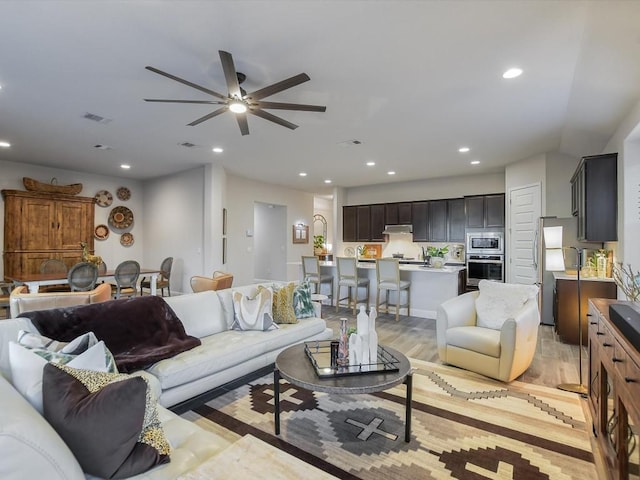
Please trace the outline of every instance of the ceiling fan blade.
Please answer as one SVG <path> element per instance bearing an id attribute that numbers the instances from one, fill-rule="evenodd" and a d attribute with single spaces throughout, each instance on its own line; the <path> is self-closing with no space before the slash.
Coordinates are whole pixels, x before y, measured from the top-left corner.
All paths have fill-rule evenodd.
<path id="1" fill-rule="evenodd" d="M 183 79 L 150 66 L 145 66 L 146 69 L 158 74 L 166 77 L 183 84 L 203 92 L 219 98 L 227 101 L 228 97 L 214 91 L 193 83 Z"/>
<path id="2" fill-rule="evenodd" d="M 242 98 L 236 70 L 234 65 L 233 58 L 231 54 L 225 51 L 219 51 L 219 53 L 230 97 Z"/>
<path id="3" fill-rule="evenodd" d="M 251 109 L 247 111 L 247 112 L 278 124 L 285 127 L 293 130 L 297 128 L 298 126 L 281 118 L 269 113 L 259 109 Z"/>
<path id="4" fill-rule="evenodd" d="M 248 94 L 247 96 L 255 100 L 259 100 L 279 92 L 300 84 L 310 80 L 310 78 L 306 73 L 302 73 L 297 75 L 281 81 Z"/>
<path id="5" fill-rule="evenodd" d="M 303 111 L 326 112 L 326 106 L 322 106 L 301 104 L 286 103 L 276 102 L 255 102 L 259 108 L 273 109 L 294 110 Z"/>
<path id="6" fill-rule="evenodd" d="M 183 100 L 161 99 L 144 99 L 144 101 L 151 102 L 174 103 L 198 104 L 226 104 L 226 102 L 216 101 L 211 101 L 189 100 Z"/>
<path id="7" fill-rule="evenodd" d="M 239 113 L 235 115 L 242 135 L 248 135 L 249 133 L 248 123 L 246 113 Z"/>
<path id="8" fill-rule="evenodd" d="M 188 124 L 188 126 L 195 126 L 205 121 L 221 114 L 227 111 L 228 109 L 229 108 L 225 106 L 200 118 Z"/>

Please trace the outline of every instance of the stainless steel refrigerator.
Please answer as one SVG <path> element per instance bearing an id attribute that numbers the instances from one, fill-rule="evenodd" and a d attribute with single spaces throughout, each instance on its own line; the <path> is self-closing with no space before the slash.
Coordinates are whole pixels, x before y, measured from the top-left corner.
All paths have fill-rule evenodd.
<path id="1" fill-rule="evenodd" d="M 554 217 L 540 217 L 539 222 L 538 229 L 535 240 L 537 253 L 536 262 L 537 271 L 540 290 L 539 299 L 542 324 L 550 325 L 554 325 L 553 308 L 553 301 L 554 283 L 553 272 L 549 272 L 545 270 L 545 248 L 543 232 L 543 227 L 556 226 L 563 226 L 563 246 L 570 246 L 578 248 L 581 251 L 586 248 L 588 254 L 602 246 L 598 243 L 592 243 L 579 242 L 577 239 L 577 217 L 562 218 Z M 566 249 L 564 252 L 565 266 L 566 270 L 575 270 L 579 262 L 579 257 L 573 249 Z"/>

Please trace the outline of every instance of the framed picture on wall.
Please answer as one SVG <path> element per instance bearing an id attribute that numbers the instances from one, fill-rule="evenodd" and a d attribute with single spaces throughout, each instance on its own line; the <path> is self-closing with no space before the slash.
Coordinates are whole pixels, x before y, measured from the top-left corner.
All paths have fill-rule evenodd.
<path id="1" fill-rule="evenodd" d="M 309 243 L 309 226 L 302 224 L 293 225 L 293 243 L 304 244 Z"/>
<path id="2" fill-rule="evenodd" d="M 222 234 L 225 235 L 227 234 L 227 210 L 228 209 L 224 208 L 222 210 Z"/>
<path id="3" fill-rule="evenodd" d="M 226 264 L 227 262 L 227 238 L 223 238 L 222 241 L 222 264 Z"/>

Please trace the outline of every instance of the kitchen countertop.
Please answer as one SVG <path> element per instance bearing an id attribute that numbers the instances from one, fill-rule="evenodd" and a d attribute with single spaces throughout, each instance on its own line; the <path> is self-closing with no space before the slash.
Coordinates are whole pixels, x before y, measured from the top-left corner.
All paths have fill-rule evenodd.
<path id="1" fill-rule="evenodd" d="M 423 262 L 410 263 L 404 263 L 400 264 L 400 271 L 422 272 L 439 273 L 457 273 L 465 268 L 464 264 L 444 266 L 440 268 L 437 268 L 423 265 Z M 375 269 L 376 267 L 372 258 L 372 261 L 358 261 L 357 268 L 362 269 Z M 320 267 L 336 267 L 338 262 L 329 261 L 320 261 Z"/>
<path id="2" fill-rule="evenodd" d="M 568 274 L 565 272 L 553 272 L 554 280 L 577 280 L 577 274 Z M 587 277 L 581 276 L 579 281 L 591 281 L 610 282 L 614 282 L 614 278 L 606 277 L 603 278 L 599 277 Z"/>

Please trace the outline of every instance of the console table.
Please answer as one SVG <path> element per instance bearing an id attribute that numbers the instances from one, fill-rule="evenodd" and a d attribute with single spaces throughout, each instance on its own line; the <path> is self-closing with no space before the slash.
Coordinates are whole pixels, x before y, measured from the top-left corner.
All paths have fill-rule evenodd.
<path id="1" fill-rule="evenodd" d="M 637 478 L 640 467 L 640 353 L 629 341 L 611 320 L 608 307 L 613 304 L 625 304 L 640 312 L 640 306 L 631 302 L 626 302 L 615 300 L 590 298 L 587 317 L 589 344 L 589 405 L 593 419 L 593 431 L 604 455 L 610 480 Z"/>

